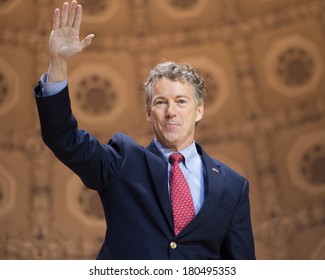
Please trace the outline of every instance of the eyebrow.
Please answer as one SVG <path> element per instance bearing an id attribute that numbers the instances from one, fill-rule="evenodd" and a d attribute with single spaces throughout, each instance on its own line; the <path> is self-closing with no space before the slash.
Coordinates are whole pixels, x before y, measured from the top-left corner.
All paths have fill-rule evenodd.
<path id="1" fill-rule="evenodd" d="M 180 95 L 176 95 L 175 98 L 182 98 L 191 99 L 186 95 L 178 94 Z M 166 97 L 159 95 L 157 96 L 156 96 L 151 100 L 155 100 L 161 98 L 162 99 L 166 99 Z"/>

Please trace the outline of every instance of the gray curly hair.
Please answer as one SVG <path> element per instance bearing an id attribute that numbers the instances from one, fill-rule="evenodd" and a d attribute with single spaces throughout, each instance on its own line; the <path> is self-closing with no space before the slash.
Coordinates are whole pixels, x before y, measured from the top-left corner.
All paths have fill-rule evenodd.
<path id="1" fill-rule="evenodd" d="M 145 95 L 145 102 L 149 109 L 151 108 L 152 96 L 152 91 L 153 83 L 158 80 L 162 78 L 166 78 L 175 81 L 188 81 L 192 85 L 194 96 L 196 108 L 204 103 L 206 98 L 206 94 L 205 83 L 203 79 L 197 72 L 194 68 L 187 64 L 178 64 L 172 61 L 168 61 L 159 64 L 153 68 L 150 72 L 144 85 Z"/>

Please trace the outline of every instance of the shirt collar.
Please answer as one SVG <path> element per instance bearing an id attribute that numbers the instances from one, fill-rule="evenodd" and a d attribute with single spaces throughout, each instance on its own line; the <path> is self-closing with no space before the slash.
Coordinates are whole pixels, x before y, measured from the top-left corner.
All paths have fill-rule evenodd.
<path id="1" fill-rule="evenodd" d="M 186 148 L 179 151 L 178 152 L 182 154 L 184 157 L 184 164 L 187 169 L 191 172 L 191 171 L 189 163 L 196 155 L 198 155 L 196 148 L 195 141 L 193 140 L 191 144 L 187 147 Z M 164 146 L 160 143 L 159 143 L 157 139 L 154 139 L 154 143 L 157 149 L 159 150 L 166 160 L 168 162 L 169 157 L 174 151 Z"/>

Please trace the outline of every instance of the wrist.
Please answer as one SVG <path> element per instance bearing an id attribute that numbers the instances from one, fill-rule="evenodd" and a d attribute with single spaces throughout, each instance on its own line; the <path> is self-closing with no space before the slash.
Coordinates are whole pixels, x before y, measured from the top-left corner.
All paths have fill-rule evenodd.
<path id="1" fill-rule="evenodd" d="M 65 80 L 67 80 L 67 63 L 65 60 L 61 59 L 51 59 L 47 75 L 47 79 L 46 82 L 49 83 L 54 83 L 59 82 Z"/>

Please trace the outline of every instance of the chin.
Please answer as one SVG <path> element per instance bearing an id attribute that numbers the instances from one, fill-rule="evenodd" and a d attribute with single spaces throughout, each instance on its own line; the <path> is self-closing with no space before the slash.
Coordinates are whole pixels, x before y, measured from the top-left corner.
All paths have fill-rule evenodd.
<path id="1" fill-rule="evenodd" d="M 158 140 L 158 141 L 165 146 L 168 147 L 168 145 L 172 145 L 177 142 L 178 139 L 174 137 L 164 136 L 156 139 Z"/>
<path id="2" fill-rule="evenodd" d="M 179 134 L 178 134 L 168 133 L 170 134 L 165 135 L 167 134 L 163 135 L 163 137 L 166 141 L 174 143 L 175 142 L 179 140 L 180 139 Z"/>

